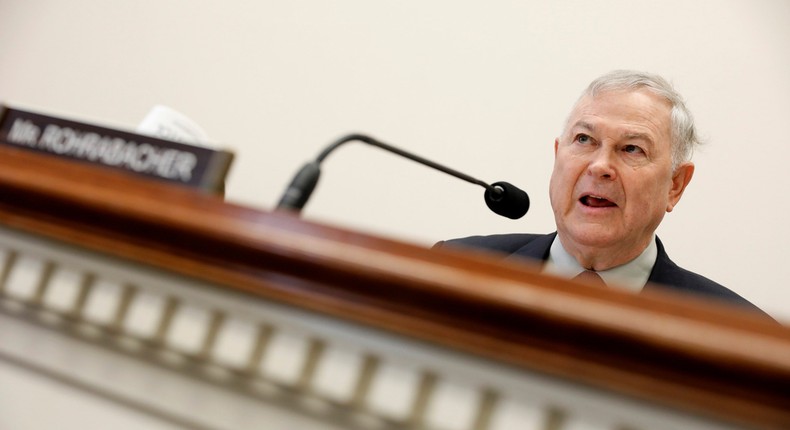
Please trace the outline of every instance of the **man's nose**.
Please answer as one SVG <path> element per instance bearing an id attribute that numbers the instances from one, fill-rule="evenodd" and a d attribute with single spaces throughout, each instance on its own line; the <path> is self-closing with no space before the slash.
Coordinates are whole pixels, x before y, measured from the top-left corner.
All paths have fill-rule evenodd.
<path id="1" fill-rule="evenodd" d="M 615 179 L 616 177 L 615 161 L 613 153 L 605 147 L 601 147 L 591 155 L 591 159 L 588 166 L 588 171 L 590 175 L 604 179 Z"/>

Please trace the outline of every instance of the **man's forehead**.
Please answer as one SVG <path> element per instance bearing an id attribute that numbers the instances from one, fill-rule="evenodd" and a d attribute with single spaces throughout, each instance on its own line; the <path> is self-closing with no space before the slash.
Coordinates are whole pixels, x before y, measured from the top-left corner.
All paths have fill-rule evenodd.
<path id="1" fill-rule="evenodd" d="M 646 88 L 637 88 L 633 89 L 606 90 L 591 94 L 586 94 L 579 98 L 574 107 L 574 111 L 586 106 L 610 103 L 614 103 L 621 106 L 633 108 L 639 106 L 646 107 L 648 106 L 656 110 L 667 111 L 671 110 L 671 103 L 665 98 L 657 94 Z"/>
<path id="2" fill-rule="evenodd" d="M 578 101 L 568 118 L 567 129 L 579 128 L 596 132 L 599 124 L 609 119 L 617 120 L 625 124 L 630 124 L 640 129 L 646 127 L 659 134 L 670 133 L 670 118 L 671 106 L 669 102 L 645 89 L 626 91 L 612 91 L 602 92 L 595 95 L 586 95 Z M 638 134 L 645 130 L 633 130 Z"/>

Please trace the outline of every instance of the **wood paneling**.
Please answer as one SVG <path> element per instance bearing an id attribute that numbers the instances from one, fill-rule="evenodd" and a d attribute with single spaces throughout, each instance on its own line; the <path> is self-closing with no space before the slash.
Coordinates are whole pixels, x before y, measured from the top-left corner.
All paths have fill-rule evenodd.
<path id="1" fill-rule="evenodd" d="M 225 285 L 231 294 L 248 294 L 408 336 L 529 369 L 689 411 L 765 428 L 790 428 L 790 330 L 760 316 L 696 298 L 657 293 L 637 295 L 617 290 L 595 289 L 541 274 L 528 264 L 502 262 L 482 253 L 430 249 L 298 219 L 294 215 L 242 207 L 192 189 L 0 146 L 0 222 L 6 226 L 75 244 L 103 253 Z"/>

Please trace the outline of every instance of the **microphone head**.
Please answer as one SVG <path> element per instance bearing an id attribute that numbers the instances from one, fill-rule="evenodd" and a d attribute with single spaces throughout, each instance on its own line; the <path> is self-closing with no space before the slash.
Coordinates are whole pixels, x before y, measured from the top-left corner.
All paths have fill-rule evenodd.
<path id="1" fill-rule="evenodd" d="M 494 193 L 490 189 L 486 189 L 484 196 L 487 206 L 494 212 L 502 216 L 512 219 L 518 219 L 525 215 L 529 209 L 530 203 L 527 193 L 507 182 L 495 182 L 490 186 L 500 192 Z"/>

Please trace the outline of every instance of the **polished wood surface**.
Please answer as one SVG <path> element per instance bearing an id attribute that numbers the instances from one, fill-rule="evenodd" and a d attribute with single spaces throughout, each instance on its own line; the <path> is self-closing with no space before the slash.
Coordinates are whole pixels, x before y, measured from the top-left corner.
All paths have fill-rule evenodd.
<path id="1" fill-rule="evenodd" d="M 480 253 L 430 249 L 301 220 L 290 214 L 264 211 L 227 203 L 216 197 L 186 188 L 9 148 L 0 148 L 0 224 L 71 243 L 96 251 L 224 285 L 235 294 L 249 294 L 475 354 L 484 357 L 685 410 L 756 427 L 790 429 L 790 331 L 770 320 L 699 299 L 659 293 L 635 295 L 621 291 L 590 288 L 541 274 L 528 265 L 502 262 Z"/>

